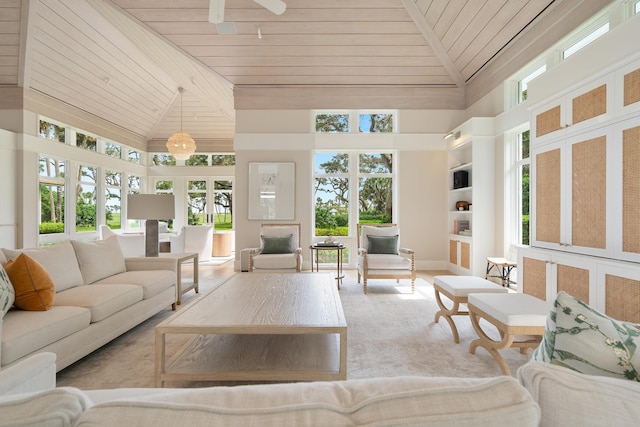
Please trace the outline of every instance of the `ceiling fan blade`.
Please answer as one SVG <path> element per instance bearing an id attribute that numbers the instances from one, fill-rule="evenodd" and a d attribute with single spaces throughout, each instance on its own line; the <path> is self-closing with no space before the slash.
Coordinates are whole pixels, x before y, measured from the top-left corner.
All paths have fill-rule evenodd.
<path id="1" fill-rule="evenodd" d="M 281 0 L 255 0 L 253 1 L 260 5 L 277 15 L 281 15 L 286 9 L 286 4 Z"/>
<path id="2" fill-rule="evenodd" d="M 209 13 L 209 17 L 208 19 L 210 23 L 218 24 L 223 22 L 224 20 L 225 0 L 210 0 Z"/>

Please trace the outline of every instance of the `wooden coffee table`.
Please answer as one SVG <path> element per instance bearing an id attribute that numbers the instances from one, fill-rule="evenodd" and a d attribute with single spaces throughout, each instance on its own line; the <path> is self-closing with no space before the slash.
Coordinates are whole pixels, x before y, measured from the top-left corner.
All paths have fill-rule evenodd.
<path id="1" fill-rule="evenodd" d="M 155 374 L 157 387 L 163 387 L 166 381 L 178 380 L 205 381 L 291 381 L 346 380 L 347 346 L 347 326 L 335 280 L 329 272 L 316 273 L 240 273 L 233 276 L 205 296 L 180 310 L 155 328 L 156 338 Z M 167 335 L 190 334 L 195 337 L 167 361 L 166 348 Z"/>

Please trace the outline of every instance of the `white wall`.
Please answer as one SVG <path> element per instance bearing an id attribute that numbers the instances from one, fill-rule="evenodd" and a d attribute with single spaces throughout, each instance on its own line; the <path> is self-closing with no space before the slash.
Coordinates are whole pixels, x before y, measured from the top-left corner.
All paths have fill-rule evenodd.
<path id="1" fill-rule="evenodd" d="M 17 218 L 16 212 L 17 200 L 17 189 L 16 180 L 19 173 L 16 148 L 17 144 L 17 137 L 15 133 L 0 129 L 0 181 L 2 184 L 2 202 L 0 205 L 0 247 L 15 248 L 17 244 L 16 236 Z"/>
<path id="2" fill-rule="evenodd" d="M 398 115 L 398 134 L 312 134 L 312 111 L 307 110 L 253 111 L 241 110 L 236 113 L 237 129 L 234 146 L 236 154 L 236 178 L 234 192 L 237 196 L 234 214 L 236 229 L 236 256 L 239 260 L 239 249 L 257 246 L 260 221 L 248 220 L 247 187 L 249 162 L 263 161 L 296 162 L 295 221 L 302 224 L 302 246 L 304 250 L 305 268 L 310 268 L 308 248 L 312 241 L 313 198 L 313 151 L 317 149 L 355 150 L 364 148 L 379 150 L 394 150 L 397 154 L 394 166 L 397 171 L 397 193 L 396 220 L 402 227 L 401 245 L 415 250 L 418 269 L 446 269 L 447 253 L 447 160 L 446 145 L 442 137 L 462 115 L 459 111 L 400 111 Z M 354 248 L 356 244 L 354 237 L 350 243 Z"/>

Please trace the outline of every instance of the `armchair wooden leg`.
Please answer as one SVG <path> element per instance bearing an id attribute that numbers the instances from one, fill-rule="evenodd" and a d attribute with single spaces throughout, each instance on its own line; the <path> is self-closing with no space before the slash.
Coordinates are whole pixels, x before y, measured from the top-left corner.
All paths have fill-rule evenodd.
<path id="1" fill-rule="evenodd" d="M 363 281 L 363 286 L 364 294 L 367 294 L 367 278 L 365 275 Z"/>

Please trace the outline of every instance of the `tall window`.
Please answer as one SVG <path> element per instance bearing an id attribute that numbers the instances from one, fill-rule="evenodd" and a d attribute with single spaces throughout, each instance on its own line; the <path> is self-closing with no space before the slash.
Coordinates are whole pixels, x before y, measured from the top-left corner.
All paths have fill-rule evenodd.
<path id="1" fill-rule="evenodd" d="M 79 165 L 77 169 L 76 183 L 76 232 L 91 231 L 96 231 L 96 213 L 97 199 L 98 167 Z"/>
<path id="2" fill-rule="evenodd" d="M 229 230 L 233 229 L 233 182 L 230 180 L 214 180 L 214 216 L 213 220 L 215 230 Z"/>
<path id="3" fill-rule="evenodd" d="M 105 174 L 105 219 L 104 223 L 108 225 L 112 229 L 120 229 L 122 226 L 121 217 L 122 195 L 122 173 L 107 170 Z"/>
<path id="4" fill-rule="evenodd" d="M 517 199 L 518 207 L 518 243 L 524 245 L 529 245 L 530 227 L 529 219 L 530 207 L 530 191 L 529 184 L 531 159 L 530 161 L 529 140 L 530 132 L 527 130 L 518 134 L 516 142 L 517 146 L 516 150 L 517 154 L 516 165 L 518 173 L 517 177 L 518 183 L 517 187 L 518 195 Z"/>
<path id="5" fill-rule="evenodd" d="M 392 154 L 388 153 L 374 153 L 370 154 L 359 154 L 358 158 L 359 166 L 358 182 L 359 222 L 373 222 L 384 223 L 392 221 L 393 208 L 392 197 Z"/>
<path id="6" fill-rule="evenodd" d="M 314 236 L 319 237 L 331 236 L 346 244 L 358 222 L 365 223 L 384 223 L 393 221 L 393 153 L 377 152 L 317 152 L 314 158 L 314 182 L 315 220 Z M 349 259 L 349 247 L 344 252 L 345 260 Z M 330 259 L 324 259 L 319 262 L 335 262 Z M 326 256 L 331 256 L 328 250 Z"/>
<path id="7" fill-rule="evenodd" d="M 206 216 L 207 196 L 207 180 L 189 180 L 187 186 L 187 195 L 188 199 L 187 210 L 188 215 L 187 220 L 189 225 L 201 225 L 209 222 Z"/>
<path id="8" fill-rule="evenodd" d="M 315 158 L 315 178 L 314 182 L 315 216 L 315 236 L 349 236 L 349 192 L 350 176 L 349 153 L 316 153 Z"/>
<path id="9" fill-rule="evenodd" d="M 129 175 L 127 179 L 128 187 L 128 194 L 140 194 L 142 184 L 142 180 L 140 176 L 133 175 Z M 141 228 L 141 220 L 137 219 L 127 219 L 128 228 Z"/>
<path id="10" fill-rule="evenodd" d="M 170 180 L 158 180 L 155 184 L 155 194 L 163 194 L 174 195 L 174 181 Z M 168 225 L 171 230 L 173 227 L 173 218 L 169 218 L 167 219 L 163 219 Z"/>
<path id="11" fill-rule="evenodd" d="M 47 157 L 39 157 L 39 180 L 40 202 L 40 218 L 39 231 L 40 235 L 64 233 L 65 197 L 66 190 L 65 179 L 65 175 L 66 165 L 65 161 Z"/>

